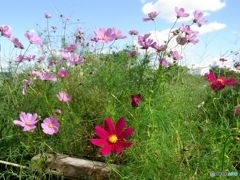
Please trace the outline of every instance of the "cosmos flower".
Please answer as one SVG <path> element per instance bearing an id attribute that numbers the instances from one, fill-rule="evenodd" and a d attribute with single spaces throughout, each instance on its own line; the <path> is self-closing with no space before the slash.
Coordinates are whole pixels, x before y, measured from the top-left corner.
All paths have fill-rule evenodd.
<path id="1" fill-rule="evenodd" d="M 23 112 L 22 111 L 19 115 L 20 120 L 14 120 L 13 122 L 15 125 L 23 127 L 23 131 L 30 131 L 36 128 L 36 125 L 35 125 L 37 122 L 38 115 L 36 113 L 32 114 Z"/>
<path id="2" fill-rule="evenodd" d="M 141 94 L 136 94 L 138 95 L 131 95 L 131 105 L 134 107 L 138 107 L 140 103 L 141 99 Z"/>
<path id="3" fill-rule="evenodd" d="M 69 95 L 66 93 L 62 91 L 57 94 L 57 99 L 58 97 L 59 101 L 65 102 L 69 102 L 71 99 L 70 95 Z"/>
<path id="4" fill-rule="evenodd" d="M 146 22 L 151 20 L 154 21 L 156 17 L 157 17 L 160 12 L 152 11 L 154 12 L 148 13 L 148 18 L 143 18 L 143 21 Z"/>
<path id="5" fill-rule="evenodd" d="M 41 46 L 43 44 L 41 39 L 37 36 L 36 37 L 33 33 L 27 32 L 26 31 L 25 36 L 29 41 L 31 44 L 35 44 Z"/>
<path id="6" fill-rule="evenodd" d="M 60 125 L 58 121 L 58 120 L 51 116 L 47 118 L 42 122 L 44 123 L 41 123 L 41 127 L 43 128 L 43 132 L 46 134 L 52 135 L 58 132 Z"/>
<path id="7" fill-rule="evenodd" d="M 238 84 L 234 78 L 225 79 L 225 77 L 223 76 L 219 76 L 217 79 L 215 76 L 212 72 L 208 73 L 207 72 L 205 80 L 211 83 L 211 88 L 216 91 L 218 91 L 224 89 L 226 85 L 234 86 L 238 85 Z"/>
<path id="8" fill-rule="evenodd" d="M 131 135 L 134 129 L 130 127 L 124 130 L 124 128 L 126 124 L 126 120 L 123 118 L 121 118 L 117 121 L 116 126 L 115 126 L 110 118 L 106 118 L 104 122 L 105 126 L 105 128 L 103 128 L 100 126 L 95 126 L 95 133 L 101 138 L 99 139 L 91 139 L 91 143 L 94 145 L 99 146 L 101 146 L 101 149 L 98 151 L 104 156 L 108 155 L 111 151 L 116 154 L 122 152 L 123 148 L 127 148 L 131 146 L 133 144 L 130 142 L 128 142 L 124 139 L 127 137 Z"/>

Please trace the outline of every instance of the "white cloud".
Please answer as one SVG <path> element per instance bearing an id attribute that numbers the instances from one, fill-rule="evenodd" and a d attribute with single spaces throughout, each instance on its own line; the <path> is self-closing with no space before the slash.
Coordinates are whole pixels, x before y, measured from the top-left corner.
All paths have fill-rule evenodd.
<path id="1" fill-rule="evenodd" d="M 204 25 L 203 24 L 200 28 L 196 25 L 191 26 L 191 29 L 199 32 L 199 34 L 204 34 L 210 32 L 216 31 L 227 27 L 226 24 L 224 24 L 216 22 L 214 22 Z"/>
<path id="2" fill-rule="evenodd" d="M 155 2 L 149 2 L 144 4 L 142 8 L 142 10 L 144 14 L 148 14 L 150 12 L 155 11 L 160 12 L 159 17 L 166 20 L 171 22 L 175 21 L 176 17 L 175 11 L 174 9 L 175 7 L 184 8 L 187 13 L 191 14 L 195 11 L 193 10 L 197 10 L 205 12 L 211 11 L 212 12 L 219 10 L 225 6 L 226 4 L 225 2 L 221 2 L 221 0 L 198 0 L 200 1 L 192 0 L 177 0 L 179 1 L 171 0 L 158 0 Z M 183 20 L 188 20 L 192 18 L 190 17 L 186 18 L 183 18 Z M 205 16 L 209 14 L 208 12 Z"/>

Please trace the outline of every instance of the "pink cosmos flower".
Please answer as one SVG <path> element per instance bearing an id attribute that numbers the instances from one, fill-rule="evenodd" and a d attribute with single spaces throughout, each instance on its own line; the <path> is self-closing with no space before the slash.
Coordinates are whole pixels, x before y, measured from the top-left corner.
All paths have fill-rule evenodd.
<path id="1" fill-rule="evenodd" d="M 117 121 L 116 126 L 115 126 L 110 118 L 106 118 L 104 122 L 105 126 L 105 128 L 103 128 L 100 126 L 95 126 L 95 133 L 101 138 L 99 139 L 91 139 L 91 143 L 94 145 L 99 146 L 101 146 L 101 149 L 98 151 L 104 156 L 108 155 L 111 151 L 116 154 L 122 152 L 123 148 L 127 148 L 131 146 L 133 144 L 132 143 L 125 141 L 125 138 L 131 135 L 134 129 L 130 127 L 124 130 L 124 128 L 126 124 L 126 120 L 123 118 L 121 118 Z"/>
<path id="2" fill-rule="evenodd" d="M 207 22 L 207 20 L 203 18 L 203 13 L 196 10 L 194 12 L 194 17 L 193 22 L 198 24 L 198 25 L 200 28 L 202 24 L 200 23 Z"/>
<path id="3" fill-rule="evenodd" d="M 41 46 L 43 44 L 41 39 L 37 36 L 36 37 L 33 33 L 27 32 L 26 31 L 25 36 L 29 41 L 31 44 L 35 44 Z"/>
<path id="4" fill-rule="evenodd" d="M 67 71 L 63 69 L 60 69 L 58 72 L 59 77 L 64 78 L 68 75 Z"/>
<path id="5" fill-rule="evenodd" d="M 14 44 L 15 48 L 24 49 L 24 47 L 21 42 L 20 42 L 18 38 L 13 38 L 15 37 L 11 38 L 11 40 L 10 41 Z"/>
<path id="6" fill-rule="evenodd" d="M 20 120 L 14 120 L 13 122 L 15 125 L 23 127 L 23 131 L 30 131 L 36 128 L 36 125 L 35 125 L 37 122 L 38 115 L 36 113 L 32 114 L 23 112 L 22 111 L 19 115 Z"/>
<path id="7" fill-rule="evenodd" d="M 183 46 L 184 45 L 187 43 L 188 43 L 188 41 L 185 35 L 184 37 L 181 33 L 180 35 L 178 35 L 176 39 L 177 43 Z"/>
<path id="8" fill-rule="evenodd" d="M 42 122 L 44 123 L 41 123 L 41 127 L 43 128 L 43 132 L 46 134 L 52 135 L 58 132 L 59 130 L 60 125 L 58 121 L 58 120 L 51 116 L 47 118 Z"/>
<path id="9" fill-rule="evenodd" d="M 130 30 L 129 33 L 131 35 L 138 35 L 138 31 L 136 30 Z"/>
<path id="10" fill-rule="evenodd" d="M 77 65 L 85 61 L 84 60 L 84 59 L 80 57 L 79 56 L 79 55 L 72 53 L 71 52 L 70 57 L 69 56 L 67 60 L 70 64 L 75 65 Z"/>
<path id="11" fill-rule="evenodd" d="M 141 99 L 141 94 L 136 94 L 138 95 L 131 95 L 131 105 L 134 107 L 138 107 L 140 103 Z"/>
<path id="12" fill-rule="evenodd" d="M 130 51 L 129 53 L 128 51 L 128 56 L 131 57 L 135 57 L 137 53 L 136 51 Z"/>
<path id="13" fill-rule="evenodd" d="M 205 80 L 211 83 L 211 87 L 214 91 L 218 91 L 224 89 L 226 85 L 234 86 L 238 85 L 238 84 L 234 78 L 225 79 L 225 77 L 223 76 L 219 76 L 217 79 L 215 76 L 211 71 L 210 73 L 206 73 L 206 77 Z"/>
<path id="14" fill-rule="evenodd" d="M 24 79 L 23 82 L 22 90 L 22 94 L 25 95 L 27 87 L 28 87 L 32 85 L 33 85 L 33 79 L 31 78 L 28 80 Z"/>
<path id="15" fill-rule="evenodd" d="M 180 60 L 184 57 L 182 56 L 177 52 L 179 51 L 171 51 L 169 55 L 171 55 L 169 56 L 173 58 L 173 60 Z"/>
<path id="16" fill-rule="evenodd" d="M 154 48 L 157 52 L 165 51 L 167 49 L 167 45 L 164 44 L 159 46 L 160 45 L 154 44 L 150 47 Z"/>
<path id="17" fill-rule="evenodd" d="M 69 95 L 66 93 L 62 91 L 57 94 L 57 99 L 58 97 L 59 101 L 65 102 L 69 102 L 71 99 L 70 95 Z"/>
<path id="18" fill-rule="evenodd" d="M 24 60 L 26 60 L 26 56 L 25 55 L 21 55 L 21 53 L 17 58 L 16 56 L 15 62 L 19 62 L 19 63 L 23 61 Z"/>
<path id="19" fill-rule="evenodd" d="M 158 15 L 160 12 L 152 11 L 154 12 L 148 13 L 148 18 L 143 18 L 143 21 L 146 22 L 150 20 L 154 21 L 154 20 Z"/>
<path id="20" fill-rule="evenodd" d="M 180 9 L 177 7 L 175 7 L 175 11 L 177 15 L 177 18 L 183 17 L 187 17 L 190 15 L 188 13 L 184 13 L 185 9 L 184 11 L 184 8 L 180 8 Z"/>
<path id="21" fill-rule="evenodd" d="M 157 43 L 152 40 L 154 39 L 148 39 L 148 37 L 152 34 L 151 33 L 145 34 L 142 36 L 139 35 L 138 38 L 138 44 L 143 47 L 139 47 L 142 49 L 148 49 L 150 47 L 154 47 L 156 44 Z"/>
<path id="22" fill-rule="evenodd" d="M 10 38 L 11 36 L 11 30 L 9 26 L 4 25 L 0 25 L 0 32 L 1 36 L 3 36 L 7 38 Z"/>
<path id="23" fill-rule="evenodd" d="M 110 28 L 109 27 L 106 31 L 105 28 L 98 28 L 100 29 L 96 29 L 94 32 L 97 38 L 98 38 L 98 42 L 107 43 L 111 42 L 111 41 L 115 40 L 116 37 L 115 36 L 113 33 L 112 29 Z"/>
<path id="24" fill-rule="evenodd" d="M 118 30 L 114 28 L 112 28 L 112 32 L 115 37 L 116 40 L 120 39 L 124 39 L 127 38 L 126 36 L 122 35 L 122 31 L 120 30 Z"/>
<path id="25" fill-rule="evenodd" d="M 61 110 L 58 109 L 55 111 L 56 115 L 60 115 L 62 113 Z"/>
<path id="26" fill-rule="evenodd" d="M 54 75 L 54 74 L 47 72 L 43 72 L 39 74 L 39 78 L 44 81 L 55 81 L 53 82 L 57 81 L 57 79 Z"/>
<path id="27" fill-rule="evenodd" d="M 47 13 L 44 14 L 45 18 L 49 19 L 47 18 L 51 18 L 51 15 Z"/>
<path id="28" fill-rule="evenodd" d="M 64 51 L 67 52 L 73 52 L 76 48 L 76 44 L 70 44 L 69 46 L 65 47 Z"/>
<path id="29" fill-rule="evenodd" d="M 158 58 L 158 60 L 161 66 L 165 67 L 169 67 L 170 65 L 170 63 L 164 58 Z"/>
<path id="30" fill-rule="evenodd" d="M 235 107 L 234 111 L 236 115 L 240 115 L 240 107 Z"/>

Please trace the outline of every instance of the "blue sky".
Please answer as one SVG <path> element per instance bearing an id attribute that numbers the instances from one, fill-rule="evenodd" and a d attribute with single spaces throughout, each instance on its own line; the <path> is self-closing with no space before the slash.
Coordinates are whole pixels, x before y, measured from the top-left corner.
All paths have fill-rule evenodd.
<path id="1" fill-rule="evenodd" d="M 142 18 L 146 17 L 148 12 L 155 11 L 160 11 L 159 17 L 155 20 L 159 38 L 164 38 L 164 34 L 173 24 L 175 17 L 174 7 L 183 7 L 188 13 L 192 14 L 195 9 L 202 11 L 206 14 L 205 18 L 209 21 L 198 29 L 200 33 L 198 37 L 200 41 L 197 45 L 191 45 L 185 49 L 185 64 L 189 66 L 192 64 L 198 64 L 205 65 L 212 64 L 213 61 L 217 61 L 219 57 L 230 54 L 231 50 L 235 51 L 240 49 L 240 44 L 238 40 L 240 37 L 240 12 L 239 14 L 240 1 L 234 0 L 203 0 L 199 1 L 195 0 L 154 0 L 150 1 L 146 0 L 133 0 L 129 1 L 117 0 L 89 0 L 85 1 L 73 0 L 68 1 L 62 0 L 51 0 L 39 1 L 27 0 L 21 1 L 10 0 L 1 2 L 0 25 L 7 25 L 11 27 L 13 36 L 18 38 L 26 46 L 28 44 L 23 34 L 28 30 L 40 30 L 35 24 L 39 24 L 43 29 L 46 25 L 46 20 L 43 13 L 49 13 L 52 17 L 49 21 L 49 25 L 61 26 L 60 14 L 70 17 L 70 22 L 79 22 L 78 26 L 85 30 L 87 34 L 92 35 L 95 28 L 106 27 L 104 28 L 113 27 L 122 30 L 123 34 L 129 37 L 128 39 L 117 42 L 121 47 L 127 43 L 131 43 L 131 38 L 128 34 L 129 30 L 134 29 L 138 30 L 141 35 L 154 30 L 154 26 L 153 22 L 143 22 Z M 1 36 L 0 40 L 2 51 L 11 49 L 9 44 Z M 181 23 L 189 24 L 193 21 L 191 19 L 179 23 L 174 27 L 178 28 Z M 69 25 L 69 30 L 73 32 L 77 25 Z M 230 63 L 233 57 L 228 55 L 229 61 L 225 63 Z"/>

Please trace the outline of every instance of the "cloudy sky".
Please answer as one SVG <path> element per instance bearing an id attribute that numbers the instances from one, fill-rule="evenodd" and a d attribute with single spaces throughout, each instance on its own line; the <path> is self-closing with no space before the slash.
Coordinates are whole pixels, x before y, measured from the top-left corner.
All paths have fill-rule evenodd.
<path id="1" fill-rule="evenodd" d="M 164 40 L 166 34 L 173 25 L 176 17 L 174 7 L 184 8 L 187 13 L 192 15 L 188 18 L 181 18 L 174 28 L 178 28 L 182 23 L 187 24 L 192 24 L 193 10 L 198 10 L 204 12 L 204 18 L 209 21 L 200 28 L 195 26 L 191 27 L 199 32 L 198 39 L 200 40 L 198 44 L 187 47 L 184 52 L 184 64 L 188 65 L 197 64 L 206 65 L 211 64 L 215 61 L 218 61 L 219 57 L 225 57 L 230 60 L 227 63 L 231 64 L 235 57 L 231 55 L 230 51 L 239 51 L 240 47 L 239 39 L 240 37 L 240 12 L 239 14 L 240 1 L 228 0 L 131 0 L 127 1 L 121 0 L 89 0 L 85 1 L 73 0 L 69 1 L 61 0 L 51 0 L 39 1 L 27 0 L 21 1 L 10 0 L 1 2 L 0 25 L 9 25 L 12 29 L 13 36 L 18 38 L 26 46 L 29 44 L 23 34 L 28 30 L 40 31 L 40 27 L 44 29 L 46 26 L 46 20 L 43 13 L 49 13 L 52 17 L 49 21 L 50 26 L 56 26 L 60 29 L 62 25 L 60 19 L 60 15 L 71 18 L 67 27 L 69 32 L 74 30 L 77 26 L 82 28 L 89 36 L 93 36 L 93 29 L 103 27 L 107 28 L 115 27 L 123 32 L 128 38 L 124 40 L 117 42 L 116 45 L 121 46 L 132 43 L 132 39 L 128 34 L 128 30 L 135 29 L 142 35 L 146 33 L 155 31 L 155 27 L 153 22 L 143 22 L 142 18 L 147 17 L 147 13 L 154 11 L 161 12 L 155 21 L 156 25 L 156 32 L 158 39 Z M 0 37 L 1 53 L 12 49 L 10 44 Z"/>

